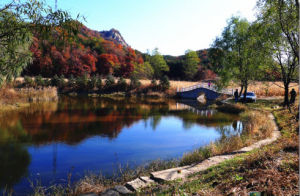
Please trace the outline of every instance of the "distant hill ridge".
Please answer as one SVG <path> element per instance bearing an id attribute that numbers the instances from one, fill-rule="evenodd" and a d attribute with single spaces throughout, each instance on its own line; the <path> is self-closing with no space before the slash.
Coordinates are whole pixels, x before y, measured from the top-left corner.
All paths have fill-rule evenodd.
<path id="1" fill-rule="evenodd" d="M 102 38 L 106 39 L 104 40 L 112 41 L 116 44 L 120 44 L 125 47 L 129 47 L 129 45 L 128 45 L 123 37 L 119 31 L 113 28 L 108 31 L 99 31 L 100 34 Z"/>

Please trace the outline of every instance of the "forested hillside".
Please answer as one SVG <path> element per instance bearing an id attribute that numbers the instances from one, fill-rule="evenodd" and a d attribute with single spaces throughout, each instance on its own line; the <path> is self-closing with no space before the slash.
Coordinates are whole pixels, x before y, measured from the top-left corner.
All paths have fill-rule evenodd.
<path id="1" fill-rule="evenodd" d="M 57 43 L 56 38 L 62 35 L 62 31 L 58 28 L 52 29 L 52 39 L 44 40 L 40 35 L 36 33 L 33 38 L 33 42 L 30 48 L 33 55 L 33 62 L 27 67 L 23 73 L 27 75 L 41 75 L 45 77 L 51 77 L 55 75 L 63 75 L 68 78 L 70 75 L 79 76 L 86 73 L 91 75 L 94 74 L 104 75 L 113 74 L 117 76 L 121 75 L 127 77 L 133 72 L 135 65 L 144 63 L 142 56 L 138 54 L 130 47 L 124 47 L 120 44 L 116 44 L 115 42 L 106 40 L 102 38 L 99 32 L 90 29 L 83 25 L 79 28 L 79 32 L 75 39 L 70 42 L 65 41 L 65 43 Z"/>

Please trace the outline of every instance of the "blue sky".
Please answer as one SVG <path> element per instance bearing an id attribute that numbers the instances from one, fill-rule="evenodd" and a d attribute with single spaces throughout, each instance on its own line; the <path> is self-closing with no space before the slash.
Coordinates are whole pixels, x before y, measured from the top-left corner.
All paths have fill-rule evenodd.
<path id="1" fill-rule="evenodd" d="M 79 13 L 87 18 L 85 23 L 88 27 L 94 30 L 108 30 L 112 28 L 118 29 L 128 44 L 133 48 L 144 52 L 148 49 L 151 50 L 157 47 L 162 54 L 181 55 L 188 49 L 196 50 L 206 48 L 208 48 L 216 36 L 220 35 L 223 29 L 226 25 L 226 21 L 233 15 L 239 15 L 246 18 L 251 21 L 254 17 L 256 0 L 58 0 L 58 8 L 66 10 L 75 15 Z M 47 0 L 46 2 L 54 7 L 55 0 Z"/>

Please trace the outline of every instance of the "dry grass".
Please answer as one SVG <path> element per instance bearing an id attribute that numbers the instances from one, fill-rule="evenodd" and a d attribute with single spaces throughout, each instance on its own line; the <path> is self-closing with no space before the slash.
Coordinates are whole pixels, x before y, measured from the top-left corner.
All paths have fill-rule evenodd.
<path id="1" fill-rule="evenodd" d="M 223 104 L 216 107 L 217 110 L 222 112 L 227 113 L 238 114 L 245 111 L 247 108 L 244 104 L 238 103 L 234 104 Z"/>
<path id="2" fill-rule="evenodd" d="M 248 146 L 260 140 L 271 136 L 273 130 L 275 125 L 270 119 L 266 113 L 258 111 L 248 111 L 243 113 L 241 121 L 243 122 L 243 128 L 242 132 L 240 136 L 236 135 L 229 137 L 222 137 L 220 140 L 205 147 L 200 148 L 192 152 L 184 154 L 184 156 L 182 157 L 180 165 L 187 165 L 200 162 L 212 156 L 228 153 L 232 152 L 246 146 Z"/>
<path id="3" fill-rule="evenodd" d="M 284 96 L 284 92 L 283 83 L 281 82 L 265 82 L 251 81 L 248 87 L 248 91 L 253 91 L 259 97 L 279 97 Z M 290 91 L 293 87 L 296 91 L 298 95 L 299 93 L 299 84 L 297 83 L 291 83 L 290 86 Z M 228 87 L 231 88 L 236 89 L 236 88 L 240 90 L 240 88 L 239 86 L 235 84 L 232 84 Z"/>
<path id="4" fill-rule="evenodd" d="M 1 111 L 5 111 L 12 110 L 18 108 L 22 106 L 28 105 L 28 102 L 41 101 L 45 101 L 56 100 L 58 99 L 57 90 L 55 87 L 50 87 L 41 89 L 27 88 L 17 89 L 8 86 L 0 88 L 0 103 Z"/>

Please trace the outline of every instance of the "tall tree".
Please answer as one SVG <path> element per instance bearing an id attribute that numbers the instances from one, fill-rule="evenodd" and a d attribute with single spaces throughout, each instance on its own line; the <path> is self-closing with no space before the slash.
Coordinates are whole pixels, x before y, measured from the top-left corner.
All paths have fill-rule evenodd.
<path id="1" fill-rule="evenodd" d="M 193 80 L 195 75 L 196 74 L 199 67 L 200 60 L 196 52 L 191 50 L 187 50 L 185 53 L 185 56 L 183 68 L 183 72 L 185 76 L 185 79 L 189 80 Z"/>
<path id="2" fill-rule="evenodd" d="M 263 29 L 265 33 L 265 41 L 264 48 L 272 55 L 275 62 L 271 65 L 271 69 L 275 72 L 280 72 L 285 92 L 284 99 L 284 105 L 289 105 L 289 86 L 292 81 L 299 81 L 298 73 L 297 73 L 299 65 L 299 0 L 275 0 L 271 1 L 267 0 L 259 0 L 257 4 L 258 10 L 259 15 L 257 20 L 261 25 L 261 29 Z"/>
<path id="3" fill-rule="evenodd" d="M 221 79 L 219 82 L 219 86 L 224 86 L 228 85 L 229 81 L 234 80 L 240 83 L 241 87 L 241 91 L 240 92 L 244 94 L 244 98 L 246 98 L 247 91 L 248 85 L 251 80 L 257 79 L 266 62 L 266 58 L 264 58 L 265 53 L 260 52 L 260 43 L 259 34 L 256 33 L 256 25 L 252 25 L 245 19 L 241 19 L 238 17 L 232 17 L 229 21 L 227 26 L 223 30 L 221 37 L 217 37 L 212 46 L 214 52 L 219 53 L 213 59 L 214 55 L 210 55 L 210 58 L 213 58 L 211 62 L 216 62 L 218 65 L 218 69 L 216 70 Z"/>
<path id="4" fill-rule="evenodd" d="M 0 84 L 17 76 L 18 76 L 31 59 L 31 55 L 29 49 L 32 39 L 32 33 L 38 33 L 44 37 L 46 37 L 51 33 L 50 29 L 57 27 L 61 27 L 64 32 L 61 37 L 62 39 L 66 35 L 70 37 L 73 34 L 77 33 L 77 29 L 79 23 L 74 22 L 68 13 L 60 10 L 54 11 L 50 8 L 48 8 L 39 0 L 24 1 L 26 2 L 18 1 L 12 1 L 0 8 Z M 56 37 L 57 40 L 60 39 Z"/>
<path id="5" fill-rule="evenodd" d="M 154 72 L 154 77 L 156 78 L 160 78 L 162 76 L 163 72 L 165 72 L 169 71 L 169 68 L 163 57 L 159 52 L 157 48 L 155 48 L 152 53 L 152 56 L 150 58 L 150 64 L 152 65 Z"/>

